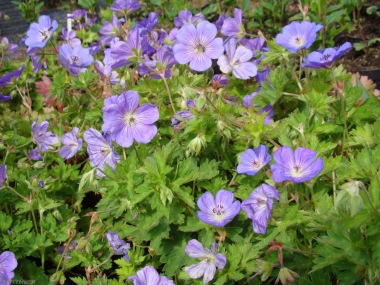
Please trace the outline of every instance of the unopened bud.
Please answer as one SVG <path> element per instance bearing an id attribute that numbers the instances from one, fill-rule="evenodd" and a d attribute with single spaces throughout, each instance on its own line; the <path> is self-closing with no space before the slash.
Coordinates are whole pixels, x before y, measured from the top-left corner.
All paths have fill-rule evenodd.
<path id="1" fill-rule="evenodd" d="M 33 168 L 37 170 L 37 169 L 41 169 L 45 167 L 46 165 L 47 164 L 42 161 L 37 161 L 37 162 L 33 164 Z"/>
<path id="2" fill-rule="evenodd" d="M 278 276 L 275 282 L 276 285 L 281 279 L 281 283 L 285 285 L 289 283 L 294 282 L 294 277 L 300 278 L 299 277 L 299 275 L 295 272 L 285 267 L 281 268 Z"/>
<path id="3" fill-rule="evenodd" d="M 350 203 L 350 208 L 351 216 L 354 217 L 358 212 L 361 208 L 363 204 L 363 200 L 361 196 L 359 195 L 355 195 L 351 198 Z"/>

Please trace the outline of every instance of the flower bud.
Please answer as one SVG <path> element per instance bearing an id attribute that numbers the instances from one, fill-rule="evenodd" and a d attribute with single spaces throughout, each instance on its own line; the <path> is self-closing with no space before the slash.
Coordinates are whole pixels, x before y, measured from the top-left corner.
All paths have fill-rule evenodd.
<path id="1" fill-rule="evenodd" d="M 206 140 L 205 135 L 201 134 L 203 135 L 198 135 L 189 143 L 188 147 L 190 151 L 191 152 L 195 152 L 197 156 L 201 150 L 203 148 L 201 147 L 206 145 Z"/>
<path id="2" fill-rule="evenodd" d="M 42 161 L 37 161 L 37 162 L 33 164 L 33 168 L 37 170 L 40 169 L 44 168 L 46 165 L 47 164 Z"/>
<path id="3" fill-rule="evenodd" d="M 27 158 L 24 158 L 22 159 L 17 162 L 18 168 L 22 169 L 23 170 L 29 170 L 30 168 L 30 164 L 29 164 L 26 162 Z"/>
<path id="4" fill-rule="evenodd" d="M 363 200 L 361 196 L 359 195 L 355 195 L 351 198 L 350 202 L 350 206 L 351 216 L 354 217 L 361 208 L 363 204 Z"/>
<path id="5" fill-rule="evenodd" d="M 285 285 L 289 283 L 294 282 L 294 277 L 297 277 L 298 279 L 299 275 L 297 273 L 291 270 L 286 268 L 287 267 L 282 267 L 284 268 L 281 268 L 278 276 L 275 282 L 276 285 L 281 279 L 281 283 Z"/>

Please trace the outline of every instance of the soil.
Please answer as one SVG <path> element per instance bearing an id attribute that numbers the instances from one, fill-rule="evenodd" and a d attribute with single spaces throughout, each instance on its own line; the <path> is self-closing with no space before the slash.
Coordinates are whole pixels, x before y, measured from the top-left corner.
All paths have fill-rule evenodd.
<path id="1" fill-rule="evenodd" d="M 380 27 L 378 24 L 380 19 L 376 16 L 372 15 L 362 15 L 360 24 L 362 33 L 365 38 L 370 39 L 380 37 Z M 361 37 L 359 33 L 356 29 L 347 35 L 354 37 L 361 38 Z"/>
<path id="2" fill-rule="evenodd" d="M 378 46 L 373 47 L 372 53 L 371 51 L 367 57 L 364 51 L 362 51 L 358 52 L 353 49 L 352 49 L 341 58 L 338 62 L 338 64 L 343 64 L 344 67 L 348 70 L 361 70 L 380 69 L 380 45 L 376 45 Z"/>

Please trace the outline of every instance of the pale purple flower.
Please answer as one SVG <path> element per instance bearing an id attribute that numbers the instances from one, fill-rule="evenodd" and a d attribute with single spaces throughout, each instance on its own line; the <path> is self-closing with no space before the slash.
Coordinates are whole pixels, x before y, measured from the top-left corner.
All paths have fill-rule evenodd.
<path id="1" fill-rule="evenodd" d="M 271 215 L 271 211 L 273 206 L 273 200 L 269 198 L 274 198 L 280 201 L 280 195 L 278 191 L 272 186 L 266 184 L 262 184 L 262 185 L 254 190 L 250 195 L 248 199 L 242 202 L 241 207 L 246 214 L 249 219 L 252 219 L 253 231 L 259 234 L 265 234 L 267 229 L 267 223 L 270 219 Z"/>
<path id="2" fill-rule="evenodd" d="M 338 48 L 339 47 L 328 48 L 325 50 L 311 52 L 307 57 L 308 58 L 304 58 L 305 64 L 302 64 L 303 67 L 317 68 L 318 69 L 325 67 L 331 67 L 334 62 L 341 57 L 352 48 L 352 44 L 348 42 L 347 42 L 342 45 L 342 46 Z"/>
<path id="3" fill-rule="evenodd" d="M 44 157 L 39 153 L 38 149 L 39 151 L 38 147 L 37 147 L 33 149 L 28 152 L 28 155 L 31 160 L 40 160 Z"/>
<path id="4" fill-rule="evenodd" d="M 234 198 L 234 194 L 232 192 L 228 191 L 222 189 L 218 191 L 215 197 L 209 192 L 204 193 L 198 200 L 197 204 L 201 211 L 198 211 L 197 214 L 198 218 L 207 224 L 213 225 L 218 227 L 222 227 L 231 222 L 234 217 L 239 214 L 240 210 L 240 202 L 238 201 L 233 202 Z"/>
<path id="5" fill-rule="evenodd" d="M 87 143 L 87 151 L 89 155 L 90 161 L 90 166 L 95 166 L 103 171 L 105 163 L 109 166 L 114 170 L 116 169 L 115 163 L 119 163 L 120 157 L 118 153 L 114 151 L 111 138 L 108 134 L 102 136 L 100 132 L 92 128 L 87 129 L 84 134 L 84 139 Z M 101 171 L 97 170 L 97 175 L 100 177 L 106 177 Z"/>
<path id="6" fill-rule="evenodd" d="M 27 37 L 25 41 L 25 45 L 29 47 L 37 47 L 41 48 L 45 47 L 45 46 L 52 36 L 54 32 L 58 27 L 58 24 L 56 20 L 51 21 L 50 17 L 45 15 L 41 15 L 38 20 L 38 23 L 32 23 L 29 28 L 27 32 Z"/>
<path id="7" fill-rule="evenodd" d="M 220 253 L 216 253 L 217 243 L 213 242 L 211 250 L 204 248 L 202 244 L 198 241 L 192 238 L 188 243 L 185 249 L 187 255 L 192 258 L 206 258 L 199 263 L 191 265 L 185 267 L 185 272 L 193 279 L 197 279 L 203 276 L 203 284 L 206 284 L 212 280 L 215 276 L 216 268 L 220 270 L 224 269 L 227 259 L 224 255 Z"/>
<path id="8" fill-rule="evenodd" d="M 166 33 L 166 31 L 162 29 L 161 30 L 159 41 L 162 44 L 169 45 L 167 46 L 172 46 L 176 41 L 176 36 L 179 29 L 178 28 L 174 28 L 168 33 L 170 34 Z"/>
<path id="9" fill-rule="evenodd" d="M 307 149 L 309 148 L 298 147 L 293 154 L 292 148 L 288 146 L 284 146 L 279 149 L 275 151 L 273 157 L 276 162 L 276 164 L 271 165 L 271 168 L 274 182 L 278 183 L 286 180 L 291 181 L 295 183 L 300 183 L 311 180 L 316 176 L 323 170 L 324 166 L 323 159 L 320 157 L 314 160 L 318 152 Z"/>
<path id="10" fill-rule="evenodd" d="M 235 37 L 240 37 L 244 35 L 245 34 L 245 30 L 242 21 L 242 17 L 243 13 L 242 10 L 235 8 L 234 13 L 234 18 L 229 17 L 224 20 L 223 25 L 221 29 L 221 33 L 226 36 L 230 37 L 234 36 Z"/>
<path id="11" fill-rule="evenodd" d="M 78 76 L 79 71 L 81 74 L 87 70 L 85 67 L 90 65 L 94 60 L 93 56 L 90 53 L 88 48 L 84 48 L 80 45 L 75 45 L 77 46 L 72 47 L 68 44 L 64 44 L 59 47 L 59 53 L 58 60 L 63 67 L 67 67 L 73 75 Z"/>
<path id="12" fill-rule="evenodd" d="M 0 87 L 8 86 L 13 84 L 12 79 L 13 81 L 13 78 L 17 81 L 19 78 L 22 72 L 24 71 L 25 65 L 23 64 L 19 69 L 5 75 L 0 78 Z"/>
<path id="13" fill-rule="evenodd" d="M 113 250 L 115 253 L 124 255 L 123 258 L 126 261 L 130 262 L 130 260 L 129 255 L 127 250 L 131 249 L 130 248 L 130 244 L 125 242 L 125 241 L 120 239 L 119 235 L 114 231 L 111 231 L 106 234 L 106 236 L 107 238 L 110 246 Z"/>
<path id="14" fill-rule="evenodd" d="M 67 18 L 76 20 L 80 20 L 86 13 L 86 10 L 82 9 L 79 9 L 72 12 L 72 13 L 67 15 Z"/>
<path id="15" fill-rule="evenodd" d="M 158 22 L 158 16 L 160 15 L 154 12 L 150 12 L 149 16 L 141 21 L 136 21 L 136 24 L 140 31 L 140 33 L 142 36 L 146 35 L 153 30 L 153 29 Z"/>
<path id="16" fill-rule="evenodd" d="M 0 167 L 0 189 L 4 187 L 6 185 L 3 182 L 7 180 L 6 169 L 6 165 L 4 164 L 3 163 Z"/>
<path id="17" fill-rule="evenodd" d="M 268 82 L 268 78 L 267 78 L 270 73 L 271 69 L 267 68 L 263 71 L 259 71 L 256 76 L 255 78 L 259 85 L 260 86 L 262 86 L 263 81 L 264 82 Z"/>
<path id="18" fill-rule="evenodd" d="M 177 63 L 171 50 L 167 46 L 163 46 L 158 49 L 156 59 L 150 60 L 145 61 L 146 64 L 140 63 L 137 70 L 141 76 L 146 75 L 144 74 L 155 73 L 150 77 L 153 79 L 162 79 L 162 75 L 163 77 L 168 78 L 172 76 L 172 72 L 169 68 Z M 148 65 L 149 67 L 145 66 Z"/>
<path id="19" fill-rule="evenodd" d="M 268 147 L 264 145 L 259 145 L 259 147 L 258 148 L 248 149 L 240 156 L 240 161 L 243 163 L 238 165 L 237 169 L 237 173 L 242 174 L 246 174 L 251 176 L 255 175 L 266 165 L 271 161 L 271 157 L 268 153 Z"/>
<path id="20" fill-rule="evenodd" d="M 205 20 L 205 18 L 203 14 L 201 13 L 199 13 L 193 16 L 191 12 L 185 9 L 185 10 L 179 12 L 178 17 L 175 17 L 174 20 L 174 25 L 177 27 L 181 27 L 186 24 L 189 23 L 196 24 L 197 22 L 198 21 Z"/>
<path id="21" fill-rule="evenodd" d="M 225 47 L 227 55 L 223 55 L 219 58 L 217 63 L 220 67 L 221 71 L 226 74 L 232 72 L 237 78 L 245 80 L 250 78 L 256 76 L 257 72 L 257 66 L 252 62 L 248 62 L 252 57 L 252 52 L 247 48 L 243 46 L 236 47 L 236 38 L 231 38 L 225 43 Z"/>
<path id="22" fill-rule="evenodd" d="M 73 47 L 73 46 L 80 45 L 81 45 L 81 42 L 79 38 L 76 38 L 76 32 L 74 30 L 68 31 L 63 27 L 62 30 L 62 40 L 66 43 Z"/>
<path id="23" fill-rule="evenodd" d="M 114 104 L 109 104 L 109 98 L 105 100 L 105 106 L 103 109 L 103 117 L 104 123 L 102 127 L 103 132 L 111 132 L 111 138 L 122 147 L 130 147 L 135 139 L 138 143 L 142 143 L 146 144 L 150 142 L 157 133 L 157 128 L 153 123 L 159 119 L 159 114 L 157 106 L 147 103 L 139 106 L 139 94 L 135 91 L 126 91 L 116 98 L 112 97 L 117 102 Z"/>
<path id="24" fill-rule="evenodd" d="M 74 127 L 72 131 L 61 136 L 61 143 L 64 145 L 59 151 L 60 156 L 65 159 L 68 159 L 74 156 L 82 147 L 83 143 L 82 139 L 77 139 L 77 134 L 79 130 L 77 127 Z"/>
<path id="25" fill-rule="evenodd" d="M 120 31 L 122 25 L 118 18 L 113 14 L 112 13 L 112 18 L 111 22 L 106 21 L 103 25 L 103 26 L 99 31 L 100 35 L 101 33 L 102 35 L 100 38 L 100 42 L 103 44 L 109 44 L 113 39 L 119 35 Z"/>
<path id="26" fill-rule="evenodd" d="M 314 42 L 316 38 L 317 34 L 323 27 L 323 25 L 313 23 L 306 21 L 301 22 L 293 21 L 292 23 L 284 27 L 282 33 L 278 34 L 275 40 L 277 44 L 282 46 L 292 53 L 296 53 L 299 49 L 306 49 L 310 47 Z"/>
<path id="27" fill-rule="evenodd" d="M 3 284 L 10 284 L 11 280 L 14 278 L 14 274 L 13 270 L 15 270 L 18 264 L 16 259 L 14 253 L 9 251 L 4 251 L 0 256 L 0 283 Z"/>
<path id="28" fill-rule="evenodd" d="M 17 44 L 9 43 L 8 39 L 5 37 L 4 36 L 1 40 L 0 45 L 2 48 L 3 55 L 2 53 L 3 59 L 4 59 L 8 61 L 10 60 L 10 57 L 14 56 L 16 57 L 20 55 L 16 52 L 20 49 L 19 48 Z"/>
<path id="29" fill-rule="evenodd" d="M 216 27 L 217 27 L 218 31 L 221 30 L 222 27 L 226 18 L 228 17 L 228 10 L 225 15 L 220 15 L 218 19 L 215 23 Z"/>
<path id="30" fill-rule="evenodd" d="M 243 39 L 241 40 L 241 44 L 242 44 L 247 48 L 252 51 L 253 55 L 253 56 L 257 56 L 256 55 L 255 51 L 261 51 L 265 43 L 265 39 L 261 37 L 256 37 L 258 38 L 250 39 Z"/>
<path id="31" fill-rule="evenodd" d="M 138 10 L 141 6 L 142 5 L 138 4 L 137 0 L 116 0 L 110 7 L 111 10 L 117 12 L 124 13 L 122 14 L 127 15 L 134 11 Z"/>
<path id="32" fill-rule="evenodd" d="M 136 275 L 130 276 L 127 279 L 132 280 L 134 285 L 174 285 L 173 281 L 164 276 L 160 276 L 153 266 L 147 266 L 142 269 L 138 271 L 137 271 Z"/>
<path id="33" fill-rule="evenodd" d="M 260 115 L 265 112 L 267 112 L 267 114 L 265 118 L 264 125 L 268 125 L 272 119 L 272 117 L 274 114 L 273 108 L 272 105 L 268 105 L 258 111 L 259 116 Z M 243 104 L 247 109 L 250 105 L 255 106 L 258 104 L 254 104 L 251 100 L 259 93 L 255 92 L 254 92 L 250 95 L 245 95 L 243 98 Z M 260 89 L 256 90 L 259 91 L 259 90 Z"/>
<path id="34" fill-rule="evenodd" d="M 112 70 L 111 75 L 109 79 L 111 83 L 111 84 L 116 85 L 116 84 L 120 84 L 120 86 L 124 87 L 125 85 L 125 80 L 121 78 L 117 77 L 120 75 L 115 71 L 113 71 Z"/>
<path id="35" fill-rule="evenodd" d="M 112 62 L 114 62 L 112 58 L 111 59 L 111 64 L 107 64 L 109 65 L 103 63 L 98 60 L 95 60 L 95 65 L 99 74 L 101 78 L 108 77 L 108 78 L 113 85 L 120 83 L 121 86 L 125 86 L 125 80 L 121 78 L 117 77 L 119 76 L 118 72 L 114 71 L 112 71 Z M 105 58 L 103 60 L 104 62 L 107 61 L 105 56 Z"/>
<path id="36" fill-rule="evenodd" d="M 58 136 L 55 134 L 51 132 L 47 132 L 47 130 L 49 126 L 49 122 L 45 121 L 43 121 L 37 125 L 37 121 L 40 119 L 37 119 L 33 122 L 32 127 L 33 137 L 38 146 L 42 152 L 44 152 L 48 150 L 54 148 L 51 146 L 59 143 Z"/>
<path id="37" fill-rule="evenodd" d="M 197 71 L 204 71 L 211 67 L 212 63 L 212 59 L 217 59 L 222 55 L 224 50 L 222 38 L 215 38 L 217 31 L 215 25 L 207 21 L 203 20 L 198 23 L 197 27 L 190 23 L 185 24 L 177 33 L 177 42 L 174 44 L 173 49 L 174 56 L 178 63 L 182 64 L 186 64 L 190 62 L 190 68 Z"/>

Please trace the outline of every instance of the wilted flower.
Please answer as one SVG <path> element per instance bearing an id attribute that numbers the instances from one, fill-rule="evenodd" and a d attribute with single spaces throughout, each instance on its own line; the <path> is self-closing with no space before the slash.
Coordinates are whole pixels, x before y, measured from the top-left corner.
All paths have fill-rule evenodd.
<path id="1" fill-rule="evenodd" d="M 223 21 L 223 25 L 221 29 L 221 33 L 226 36 L 230 37 L 234 36 L 236 37 L 240 37 L 244 35 L 245 34 L 245 30 L 242 21 L 242 17 L 243 13 L 242 10 L 235 8 L 234 13 L 235 18 L 228 17 Z"/>
<path id="2" fill-rule="evenodd" d="M 45 65 L 42 67 L 46 68 L 46 62 L 45 64 L 44 59 L 42 56 L 42 51 L 37 47 L 29 47 L 26 52 L 26 54 L 30 56 L 32 61 L 33 67 L 33 72 L 36 73 L 41 69 L 42 65 Z"/>
<path id="3" fill-rule="evenodd" d="M 38 23 L 32 23 L 29 28 L 27 32 L 27 37 L 25 41 L 25 45 L 29 47 L 37 47 L 41 48 L 45 47 L 45 46 L 52 36 L 54 32 L 58 27 L 58 24 L 56 20 L 51 21 L 50 17 L 45 15 L 41 15 L 38 20 Z"/>
<path id="4" fill-rule="evenodd" d="M 295 281 L 294 277 L 295 277 L 299 278 L 300 276 L 295 272 L 285 267 L 282 267 L 279 272 L 279 274 L 275 282 L 276 285 L 281 279 L 281 282 L 283 285 L 290 284 L 290 283 Z"/>
<path id="5" fill-rule="evenodd" d="M 265 118 L 264 125 L 268 125 L 271 120 L 274 113 L 272 105 L 268 105 L 258 111 L 259 116 L 260 115 L 265 112 L 267 112 L 267 114 Z M 251 100 L 259 93 L 255 92 L 254 92 L 250 95 L 245 95 L 243 98 L 243 104 L 247 109 L 250 105 L 255 106 L 258 104 L 254 104 Z"/>
<path id="6" fill-rule="evenodd" d="M 215 38 L 217 31 L 215 25 L 207 21 L 203 20 L 198 23 L 197 27 L 190 23 L 183 25 L 181 29 L 177 33 L 177 42 L 174 44 L 173 49 L 174 56 L 178 63 L 182 64 L 186 64 L 190 62 L 190 68 L 197 71 L 204 71 L 211 67 L 212 62 L 211 59 L 217 59 L 222 55 L 224 50 L 222 38 Z"/>
<path id="7" fill-rule="evenodd" d="M 275 40 L 277 44 L 287 48 L 290 52 L 295 53 L 299 50 L 309 48 L 314 42 L 316 38 L 317 34 L 323 27 L 323 25 L 313 23 L 306 21 L 301 22 L 293 21 L 292 23 L 284 27 L 282 33 L 278 34 Z"/>
<path id="8" fill-rule="evenodd" d="M 149 31 L 150 33 L 158 22 L 158 14 L 154 12 L 150 12 L 149 16 L 141 21 L 136 21 L 136 24 L 140 31 L 140 34 L 143 36 L 148 34 Z"/>
<path id="9" fill-rule="evenodd" d="M 212 81 L 212 87 L 216 89 L 217 88 L 220 86 L 224 86 L 227 85 L 230 80 L 230 79 L 227 78 L 226 75 L 222 74 L 217 74 L 213 76 Z"/>
<path id="10" fill-rule="evenodd" d="M 280 196 L 278 191 L 272 186 L 266 184 L 262 184 L 262 185 L 254 190 L 250 195 L 248 199 L 242 202 L 241 207 L 245 212 L 248 218 L 252 219 L 253 231 L 259 234 L 265 234 L 267 227 L 267 223 L 270 219 L 271 215 L 271 211 L 273 206 L 273 200 L 269 198 L 274 198 L 280 201 Z"/>
<path id="11" fill-rule="evenodd" d="M 109 166 L 114 170 L 116 169 L 115 163 L 118 163 L 120 159 L 120 155 L 114 151 L 111 138 L 108 134 L 102 136 L 100 132 L 92 128 L 90 128 L 84 132 L 84 139 L 87 143 L 87 151 L 89 155 L 90 161 L 90 166 L 95 166 L 103 171 L 105 162 Z M 101 171 L 97 170 L 96 172 L 99 177 L 106 177 Z"/>
<path id="12" fill-rule="evenodd" d="M 14 273 L 13 270 L 16 269 L 16 268 L 18 264 L 16 259 L 14 253 L 9 251 L 4 251 L 0 256 L 0 282 L 3 284 L 9 284 L 14 277 Z"/>
<path id="13" fill-rule="evenodd" d="M 197 24 L 195 23 L 198 21 L 206 19 L 202 13 L 199 13 L 193 16 L 191 12 L 185 9 L 185 10 L 179 12 L 178 17 L 175 17 L 174 20 L 174 25 L 178 27 L 181 27 L 187 23 Z"/>
<path id="14" fill-rule="evenodd" d="M 137 270 L 136 276 L 129 276 L 128 279 L 133 281 L 133 285 L 174 285 L 173 281 L 164 276 L 160 276 L 153 266 L 147 266 L 142 269 L 138 271 Z"/>
<path id="15" fill-rule="evenodd" d="M 275 151 L 273 157 L 276 162 L 276 164 L 271 165 L 271 169 L 273 174 L 273 178 L 274 182 L 278 183 L 287 180 L 291 181 L 295 183 L 301 183 L 306 181 L 311 180 L 316 176 L 323 170 L 324 166 L 323 159 L 318 157 L 314 162 L 314 160 L 318 152 L 307 149 L 309 148 L 298 147 L 293 155 L 292 148 L 288 146 L 284 146 L 279 149 Z"/>
<path id="16" fill-rule="evenodd" d="M 0 167 L 0 189 L 4 187 L 6 185 L 3 182 L 7 180 L 6 169 L 6 165 L 4 164 L 3 163 Z"/>
<path id="17" fill-rule="evenodd" d="M 138 106 L 139 102 L 139 94 L 135 91 L 126 91 L 116 98 L 116 103 L 112 104 L 109 100 L 110 98 L 104 101 L 105 106 L 103 109 L 103 117 L 104 123 L 102 127 L 103 132 L 110 132 L 112 139 L 122 147 L 130 147 L 135 139 L 138 143 L 149 143 L 157 133 L 157 128 L 153 123 L 157 121 L 159 117 L 159 114 L 157 106 L 148 103 Z"/>
<path id="18" fill-rule="evenodd" d="M 195 102 L 192 100 L 188 99 L 186 103 L 188 110 L 177 112 L 171 119 L 171 125 L 175 127 L 174 130 L 175 131 L 179 129 L 182 129 L 184 124 L 180 124 L 183 122 L 186 122 L 192 118 L 194 117 L 194 115 L 190 110 L 191 107 L 195 108 L 196 106 Z"/>
<path id="19" fill-rule="evenodd" d="M 13 84 L 12 79 L 13 81 L 13 77 L 16 82 L 19 78 L 22 72 L 24 71 L 25 65 L 23 64 L 19 69 L 5 75 L 0 78 L 0 87 L 2 87 Z"/>
<path id="20" fill-rule="evenodd" d="M 271 161 L 271 157 L 268 153 L 268 147 L 264 145 L 259 145 L 259 147 L 257 148 L 249 149 L 245 150 L 245 151 L 240 157 L 242 164 L 239 164 L 237 168 L 237 173 L 250 175 L 252 176 L 256 174 L 266 165 Z"/>
<path id="21" fill-rule="evenodd" d="M 41 189 L 42 189 L 46 186 L 45 185 L 43 180 L 38 180 L 37 182 L 37 186 Z"/>
<path id="22" fill-rule="evenodd" d="M 66 43 L 73 47 L 73 46 L 80 45 L 81 45 L 81 42 L 79 38 L 76 38 L 76 32 L 74 30 L 68 31 L 63 27 L 62 30 L 62 40 Z"/>
<path id="23" fill-rule="evenodd" d="M 71 251 L 75 250 L 76 246 L 77 248 L 78 242 L 75 240 L 72 240 L 67 248 L 65 256 L 62 258 L 69 259 L 73 257 L 67 255 Z M 55 248 L 55 251 L 62 256 L 64 254 L 66 246 L 62 246 Z"/>
<path id="24" fill-rule="evenodd" d="M 67 18 L 70 19 L 79 20 L 86 14 L 86 10 L 84 9 L 79 9 L 72 12 L 72 13 L 67 15 Z"/>
<path id="25" fill-rule="evenodd" d="M 111 10 L 117 12 L 124 13 L 122 14 L 127 15 L 134 11 L 138 10 L 141 6 L 136 0 L 116 0 L 110 7 Z"/>
<path id="26" fill-rule="evenodd" d="M 238 201 L 233 202 L 234 198 L 234 194 L 232 192 L 228 191 L 222 189 L 217 192 L 215 199 L 213 195 L 209 192 L 204 193 L 198 200 L 197 204 L 201 211 L 198 211 L 197 214 L 198 218 L 207 224 L 213 225 L 218 227 L 222 227 L 231 222 L 234 217 L 239 214 L 240 210 L 240 202 Z"/>
<path id="27" fill-rule="evenodd" d="M 352 47 L 351 43 L 347 42 L 340 47 L 327 48 L 326 50 L 322 51 L 323 50 L 311 52 L 307 57 L 308 58 L 304 58 L 305 63 L 300 65 L 304 67 L 317 68 L 317 69 L 325 67 L 331 67 L 334 62 L 338 59 L 342 57 L 344 53 L 348 52 Z"/>
<path id="28" fill-rule="evenodd" d="M 146 64 L 140 63 L 137 70 L 141 76 L 151 73 L 156 73 L 151 76 L 152 79 L 162 79 L 162 75 L 167 78 L 172 76 L 172 72 L 169 68 L 177 63 L 171 50 L 167 46 L 163 46 L 158 49 L 156 59 L 150 60 L 145 61 Z"/>
<path id="29" fill-rule="evenodd" d="M 61 139 L 61 143 L 64 145 L 59 151 L 60 156 L 65 159 L 68 159 L 74 156 L 82 147 L 83 143 L 82 139 L 77 139 L 77 134 L 79 130 L 77 127 L 74 127 L 72 131 L 72 132 L 62 135 Z"/>
<path id="30" fill-rule="evenodd" d="M 226 74 L 232 72 L 237 78 L 245 80 L 250 78 L 248 77 L 254 77 L 257 73 L 257 66 L 252 62 L 248 62 L 252 57 L 252 52 L 247 48 L 243 46 L 236 47 L 236 38 L 231 38 L 225 43 L 225 47 L 227 55 L 223 55 L 219 58 L 217 63 L 220 67 L 221 71 Z"/>
<path id="31" fill-rule="evenodd" d="M 129 255 L 127 250 L 130 249 L 130 244 L 125 242 L 126 241 L 121 240 L 119 236 L 116 232 L 112 231 L 106 234 L 106 236 L 109 242 L 110 247 L 112 248 L 115 253 L 124 255 L 123 259 L 126 261 L 130 262 L 130 260 Z"/>
<path id="32" fill-rule="evenodd" d="M 2 47 L 2 58 L 9 61 L 11 56 L 15 56 L 16 57 L 20 55 L 17 52 L 19 48 L 17 44 L 9 43 L 8 39 L 5 37 L 3 37 L 0 42 L 0 46 Z"/>
<path id="33" fill-rule="evenodd" d="M 162 28 L 161 31 L 159 41 L 162 44 L 168 45 L 172 46 L 176 41 L 176 35 L 179 29 L 178 28 L 174 28 L 168 33 L 170 34 L 166 33 Z"/>
<path id="34" fill-rule="evenodd" d="M 111 22 L 106 21 L 103 25 L 103 26 L 99 31 L 100 35 L 101 33 L 102 35 L 100 38 L 100 42 L 103 44 L 108 44 L 116 37 L 117 37 L 120 32 L 120 29 L 122 25 L 118 18 L 113 14 L 112 13 L 112 18 Z"/>
<path id="35" fill-rule="evenodd" d="M 209 282 L 214 278 L 216 269 L 222 270 L 226 266 L 227 259 L 224 255 L 220 253 L 216 253 L 216 247 L 218 247 L 217 243 L 213 242 L 211 250 L 204 248 L 202 244 L 194 239 L 189 241 L 185 249 L 187 255 L 192 258 L 206 258 L 199 263 L 191 265 L 185 267 L 185 272 L 193 279 L 197 279 L 203 276 L 203 284 L 207 284 Z"/>
<path id="36" fill-rule="evenodd" d="M 36 119 L 33 123 L 32 125 L 33 137 L 35 141 L 38 145 L 41 151 L 44 152 L 48 150 L 54 148 L 50 145 L 54 145 L 59 143 L 59 141 L 57 135 L 51 132 L 47 132 L 47 130 L 49 126 L 49 122 L 45 121 L 43 121 L 37 125 L 37 121 L 40 119 Z"/>
<path id="37" fill-rule="evenodd" d="M 67 67 L 73 75 L 77 76 L 79 72 L 82 73 L 88 70 L 85 67 L 90 65 L 94 60 L 93 56 L 90 53 L 88 48 L 84 48 L 80 45 L 75 45 L 77 46 L 72 47 L 68 44 L 64 44 L 59 47 L 59 53 L 58 60 L 63 67 Z"/>
<path id="38" fill-rule="evenodd" d="M 93 44 L 92 42 L 88 48 L 89 51 L 91 55 L 98 53 L 101 48 L 101 47 L 100 43 L 96 42 L 93 42 Z"/>
<path id="39" fill-rule="evenodd" d="M 39 160 L 43 158 L 43 157 L 38 151 L 38 147 L 35 148 L 28 152 L 28 155 L 31 160 Z"/>

